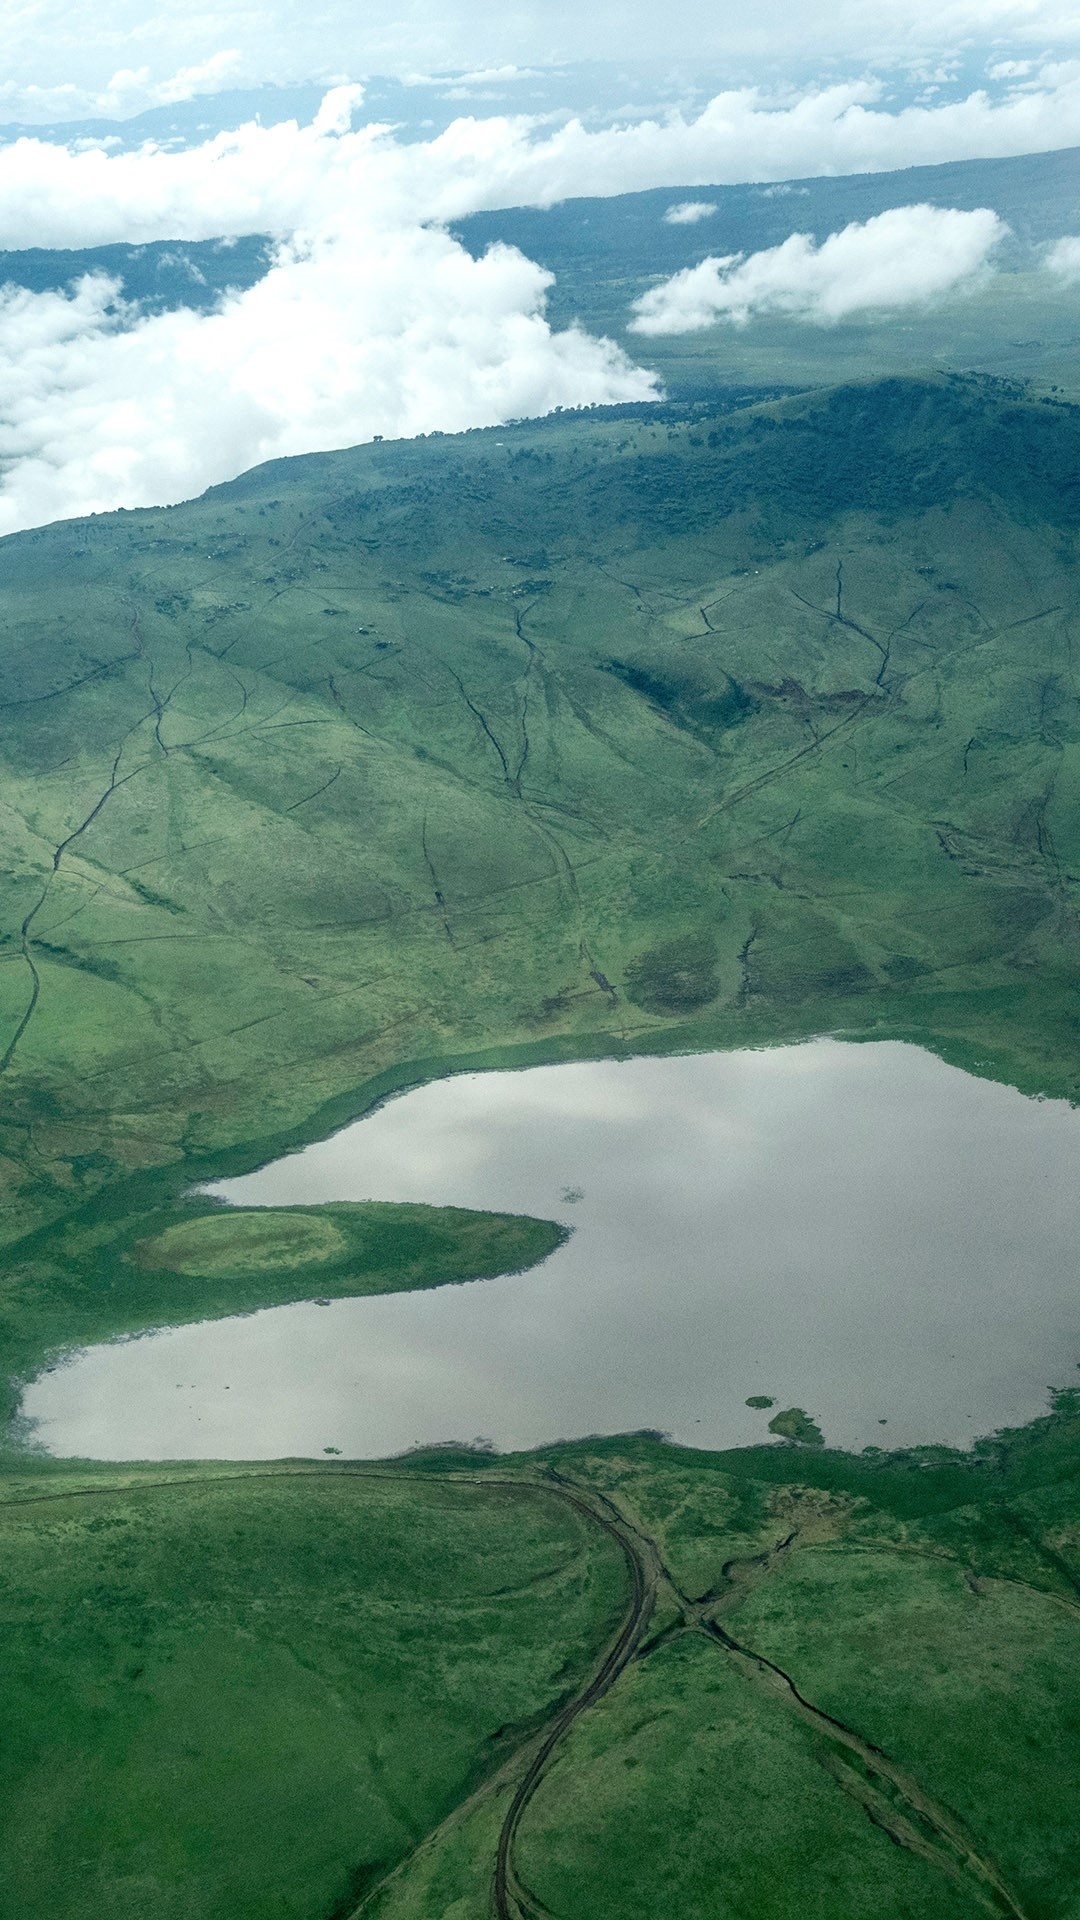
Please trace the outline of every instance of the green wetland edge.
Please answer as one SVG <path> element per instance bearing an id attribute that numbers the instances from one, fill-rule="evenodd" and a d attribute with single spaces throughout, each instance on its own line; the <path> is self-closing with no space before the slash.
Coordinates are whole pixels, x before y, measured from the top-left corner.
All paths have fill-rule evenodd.
<path id="1" fill-rule="evenodd" d="M 1028 1093 L 1079 1096 L 1080 707 L 1074 678 L 1080 410 L 1007 382 L 945 376 L 869 383 L 721 412 L 690 403 L 328 455 L 262 469 L 185 507 L 66 523 L 0 545 L 0 789 L 9 823 L 0 951 L 5 1373 L 15 1382 L 69 1345 L 267 1303 L 525 1268 L 556 1244 L 553 1224 L 428 1208 L 343 1207 L 221 1227 L 186 1190 L 324 1133 L 398 1087 L 464 1066 L 769 1043 L 817 1033 L 906 1038 Z M 761 1920 L 1080 1915 L 1075 1804 L 1080 1758 L 1080 1400 L 1066 1391 L 1045 1419 L 960 1454 L 836 1454 L 780 1407 L 772 1446 L 705 1455 L 635 1435 L 498 1458 L 447 1451 L 385 1463 L 104 1467 L 9 1451 L 4 1486 L 3 1908 L 15 1915 L 311 1916 L 761 1916 Z"/>

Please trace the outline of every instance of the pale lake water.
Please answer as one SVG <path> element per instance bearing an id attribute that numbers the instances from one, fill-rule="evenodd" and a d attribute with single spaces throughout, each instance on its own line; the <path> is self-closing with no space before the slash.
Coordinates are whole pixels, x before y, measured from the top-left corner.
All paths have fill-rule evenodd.
<path id="1" fill-rule="evenodd" d="M 267 1458 L 304 1455 L 386 1456 L 423 1443 L 490 1438 L 501 1451 L 592 1434 L 655 1428 L 695 1447 L 720 1447 L 767 1439 L 768 1413 L 746 1409 L 754 1393 L 809 1410 L 831 1444 L 855 1448 L 941 1442 L 957 1445 L 1046 1411 L 1050 1387 L 1080 1383 L 1080 1111 L 964 1074 L 911 1045 L 821 1041 L 751 1052 L 580 1063 L 455 1077 L 405 1093 L 328 1140 L 211 1191 L 238 1205 L 274 1205 L 369 1199 L 426 1202 L 540 1215 L 572 1225 L 569 1243 L 529 1273 L 410 1294 L 289 1307 L 123 1340 L 86 1351 L 30 1384 L 22 1404 L 37 1443 L 56 1454 L 110 1458 Z"/>

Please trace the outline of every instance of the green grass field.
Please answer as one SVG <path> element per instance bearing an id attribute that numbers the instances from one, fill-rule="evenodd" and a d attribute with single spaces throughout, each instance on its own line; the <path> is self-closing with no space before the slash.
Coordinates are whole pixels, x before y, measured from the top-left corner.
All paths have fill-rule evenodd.
<path id="1" fill-rule="evenodd" d="M 626 1437 L 495 1462 L 446 1452 L 380 1468 L 103 1468 L 29 1462 L 3 1484 L 5 1688 L 0 1708 L 3 1912 L 192 1915 L 482 1920 L 494 1910 L 649 1920 L 661 1911 L 725 1919 L 971 1920 L 986 1914 L 1069 1920 L 1080 1912 L 1075 1803 L 1080 1721 L 1080 1395 L 1071 1394 L 1046 1419 L 964 1457 L 929 1453 L 858 1459 L 796 1445 L 709 1456 Z M 542 1759 L 508 1849 L 508 1907 L 498 1908 L 499 1837 L 536 1755 Z M 626 1658 L 589 1699 L 626 1619 L 636 1619 Z"/>
<path id="2" fill-rule="evenodd" d="M 0 1186 L 5 1200 L 0 1362 L 13 1382 L 70 1344 L 281 1301 L 442 1283 L 532 1265 L 558 1242 L 553 1224 L 417 1207 L 341 1206 L 227 1214 L 189 1189 L 338 1126 L 396 1088 L 463 1066 L 777 1041 L 821 1031 L 908 1038 L 1033 1094 L 1080 1095 L 1080 712 L 1074 662 L 1080 410 L 1000 381 L 927 376 L 761 403 L 628 410 L 279 463 L 180 508 L 68 522 L 0 545 L 0 782 L 9 851 L 0 885 Z M 626 1917 L 1077 1920 L 1079 1412 L 1068 1395 L 1048 1420 L 966 1456 L 833 1454 L 800 1409 L 776 1408 L 773 1446 L 713 1457 L 630 1437 L 513 1461 L 434 1453 L 374 1471 L 82 1467 L 9 1451 L 3 1523 L 5 1829 L 0 1913 L 346 1920 Z"/>
<path id="3" fill-rule="evenodd" d="M 489 1782 L 558 1699 L 574 1686 L 623 1601 L 620 1556 L 567 1507 L 535 1490 L 339 1475 L 217 1475 L 211 1470 L 161 1486 L 137 1475 L 114 1490 L 107 1475 L 72 1497 L 53 1478 L 0 1510 L 4 1562 L 3 1911 L 22 1914 L 215 1916 L 344 1914 L 461 1800 Z"/>

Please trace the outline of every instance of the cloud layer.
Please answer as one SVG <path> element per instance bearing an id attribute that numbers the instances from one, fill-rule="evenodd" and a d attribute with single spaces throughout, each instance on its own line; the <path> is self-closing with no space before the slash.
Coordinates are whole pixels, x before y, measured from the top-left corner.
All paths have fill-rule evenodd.
<path id="1" fill-rule="evenodd" d="M 210 6 L 189 0 L 159 0 L 152 10 L 136 0 L 16 0 L 5 9 L 4 83 L 12 116 L 107 111 L 119 68 L 146 77 L 142 97 L 133 89 L 120 110 L 135 111 L 185 68 L 202 66 L 220 47 L 235 50 L 231 71 L 239 84 L 326 78 L 344 70 L 357 74 L 471 68 L 485 70 L 582 60 L 611 61 L 613 47 L 626 59 L 663 64 L 719 62 L 730 72 L 732 60 L 801 62 L 807 55 L 872 64 L 890 57 L 910 65 L 923 54 L 993 42 L 997 66 L 1023 65 L 1009 55 L 1080 42 L 1080 15 L 1064 0 L 880 0 L 869 10 L 863 0 L 820 0 L 811 8 L 797 0 L 758 0 L 753 9 L 717 8 L 712 0 L 687 0 L 677 9 L 659 9 L 643 0 L 595 0 L 587 9 L 570 0 L 443 0 L 367 0 L 362 8 L 348 1 L 217 0 Z"/>
<path id="2" fill-rule="evenodd" d="M 264 230 L 283 236 L 375 206 L 400 221 L 451 220 L 482 209 L 668 186 L 701 186 L 751 180 L 784 182 L 801 175 L 870 171 L 956 159 L 1045 151 L 1080 143 L 1080 61 L 1023 81 L 1000 103 L 977 91 L 961 101 L 889 112 L 875 80 L 830 86 L 779 101 L 750 88 L 719 94 L 695 117 L 672 116 L 590 131 L 575 119 L 555 129 L 526 117 L 461 118 L 431 142 L 399 142 L 385 126 L 349 127 L 363 89 L 338 87 L 313 127 L 251 125 L 186 151 L 79 152 L 27 138 L 0 147 L 0 247 L 79 246 L 169 238 L 199 239 Z"/>
<path id="3" fill-rule="evenodd" d="M 896 208 L 831 234 L 819 247 L 810 234 L 794 233 L 781 245 L 749 255 L 712 256 L 651 289 L 635 303 L 631 330 L 650 337 L 701 330 L 724 320 L 744 325 L 754 314 L 778 313 L 826 324 L 859 314 L 926 304 L 971 283 L 985 270 L 1008 229 L 993 210 L 958 211 L 923 204 Z"/>

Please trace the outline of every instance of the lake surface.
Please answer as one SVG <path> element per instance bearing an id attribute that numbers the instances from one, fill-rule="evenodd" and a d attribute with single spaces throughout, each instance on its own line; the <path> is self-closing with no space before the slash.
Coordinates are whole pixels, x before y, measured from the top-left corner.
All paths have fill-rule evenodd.
<path id="1" fill-rule="evenodd" d="M 282 1457 L 339 1448 L 345 1456 L 380 1457 L 423 1443 L 486 1437 L 505 1450 L 566 1438 L 655 1427 L 690 1445 L 716 1447 L 766 1439 L 769 1415 L 744 1405 L 756 1393 L 808 1410 L 836 1446 L 964 1443 L 1047 1410 L 1049 1386 L 1076 1383 L 1080 1346 L 1080 1111 L 969 1076 L 908 1044 L 823 1041 L 763 1051 L 584 1063 L 453 1078 L 406 1093 L 327 1141 L 211 1191 L 244 1206 L 369 1199 L 410 1200 L 536 1214 L 572 1225 L 570 1242 L 530 1273 L 418 1293 L 274 1309 L 93 1348 L 30 1385 L 22 1408 L 50 1452 L 107 1458 Z"/>

